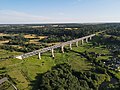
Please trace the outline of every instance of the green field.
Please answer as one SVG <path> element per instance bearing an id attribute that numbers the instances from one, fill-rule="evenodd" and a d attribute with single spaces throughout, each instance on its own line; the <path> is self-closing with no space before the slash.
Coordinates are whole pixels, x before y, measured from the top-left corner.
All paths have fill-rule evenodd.
<path id="1" fill-rule="evenodd" d="M 0 67 L 6 67 L 7 69 L 7 74 L 11 76 L 10 77 L 16 82 L 17 89 L 18 88 L 21 90 L 27 90 L 31 88 L 31 82 L 35 80 L 37 75 L 40 74 L 47 72 L 49 69 L 50 71 L 52 67 L 58 64 L 67 63 L 71 65 L 74 70 L 79 71 L 83 71 L 83 72 L 87 70 L 88 71 L 92 69 L 93 68 L 95 67 L 90 63 L 90 62 L 86 60 L 86 58 L 80 56 L 79 53 L 73 52 L 68 50 L 68 51 L 63 54 L 64 53 L 61 53 L 56 50 L 55 51 L 55 56 L 54 60 L 51 56 L 51 52 L 47 52 L 43 54 L 42 53 L 42 58 L 43 59 L 39 60 L 37 55 L 27 58 L 23 60 L 14 59 L 10 59 L 5 61 L 1 61 L 0 63 Z M 90 51 L 98 53 L 109 53 L 108 50 L 106 50 L 100 47 L 96 47 L 92 48 L 90 43 L 82 45 L 81 45 L 78 47 L 73 47 L 73 51 L 81 52 L 88 51 L 88 52 Z M 4 51 L 4 50 L 1 52 L 6 53 L 7 53 L 7 55 L 17 54 L 19 54 L 14 52 L 12 53 L 7 52 L 9 51 Z M 105 75 L 100 75 L 100 76 L 105 78 Z M 98 59 L 104 58 L 108 59 L 106 58 L 108 57 L 102 57 Z M 103 81 L 101 78 L 101 82 Z M 65 48 L 70 48 L 68 47 L 67 47 Z M 4 54 L 3 56 L 5 57 Z"/>
<path id="2" fill-rule="evenodd" d="M 12 52 L 6 50 L 0 49 L 0 58 L 6 58 L 12 56 L 22 54 L 19 52 L 14 52 L 16 51 Z"/>

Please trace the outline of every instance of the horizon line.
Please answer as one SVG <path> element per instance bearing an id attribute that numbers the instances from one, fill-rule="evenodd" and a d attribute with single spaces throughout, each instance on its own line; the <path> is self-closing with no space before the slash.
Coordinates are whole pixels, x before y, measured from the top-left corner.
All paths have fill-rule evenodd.
<path id="1" fill-rule="evenodd" d="M 107 21 L 103 22 L 82 22 L 84 23 L 80 22 L 82 23 L 74 22 L 59 22 L 51 23 L 53 22 L 40 23 L 0 23 L 0 25 L 7 25 L 12 24 L 10 25 L 15 24 L 17 25 L 22 24 L 98 24 L 111 23 L 120 23 L 120 21 Z"/>

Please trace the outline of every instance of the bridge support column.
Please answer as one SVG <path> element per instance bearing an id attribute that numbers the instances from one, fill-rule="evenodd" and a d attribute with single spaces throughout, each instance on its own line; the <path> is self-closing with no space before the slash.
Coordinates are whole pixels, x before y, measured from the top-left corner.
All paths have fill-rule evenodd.
<path id="1" fill-rule="evenodd" d="M 54 57 L 54 49 L 51 50 L 52 54 L 53 59 Z"/>
<path id="2" fill-rule="evenodd" d="M 72 43 L 70 43 L 70 50 L 72 50 Z"/>
<path id="3" fill-rule="evenodd" d="M 38 53 L 38 59 L 41 59 L 41 53 Z"/>
<path id="4" fill-rule="evenodd" d="M 90 40 L 92 40 L 92 37 L 90 37 Z"/>
<path id="5" fill-rule="evenodd" d="M 77 40 L 76 45 L 78 48 L 78 42 Z"/>
<path id="6" fill-rule="evenodd" d="M 86 38 L 86 43 L 88 43 L 88 38 Z"/>
<path id="7" fill-rule="evenodd" d="M 62 46 L 61 49 L 62 53 L 64 53 L 64 46 Z"/>
<path id="8" fill-rule="evenodd" d="M 84 39 L 82 39 L 81 43 L 83 46 L 84 42 Z"/>

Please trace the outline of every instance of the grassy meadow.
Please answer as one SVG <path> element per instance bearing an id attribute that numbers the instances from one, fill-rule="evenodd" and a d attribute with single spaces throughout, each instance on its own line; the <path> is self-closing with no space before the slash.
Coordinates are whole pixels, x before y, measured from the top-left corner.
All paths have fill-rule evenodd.
<path id="1" fill-rule="evenodd" d="M 74 46 L 72 50 L 75 51 L 77 51 L 74 52 L 70 51 L 68 46 L 66 46 L 67 52 L 66 50 L 64 54 L 60 52 L 58 51 L 60 50 L 55 50 L 55 56 L 54 60 L 51 56 L 51 52 L 47 52 L 42 54 L 42 59 L 40 60 L 38 59 L 38 55 L 37 55 L 30 57 L 27 58 L 23 60 L 15 59 L 11 59 L 3 61 L 0 62 L 0 67 L 6 67 L 7 71 L 7 73 L 13 80 L 16 84 L 17 87 L 21 90 L 27 90 L 31 88 L 31 82 L 35 80 L 37 75 L 40 74 L 44 73 L 50 70 L 51 70 L 52 67 L 58 64 L 67 63 L 71 65 L 74 70 L 79 71 L 83 71 L 83 72 L 87 70 L 88 71 L 95 67 L 88 61 L 83 57 L 77 53 L 76 52 L 84 52 L 84 51 L 100 53 L 109 53 L 108 50 L 104 49 L 100 47 L 92 47 L 90 43 L 86 43 L 83 45 L 79 45 L 79 47 L 75 47 L 75 45 L 72 46 Z M 11 55 L 16 55 L 21 53 L 13 52 L 9 52 L 5 50 L 1 50 L 1 55 L 0 57 L 3 57 Z M 107 60 L 107 57 L 99 57 L 98 59 L 106 58 Z M 107 76 L 103 75 L 100 75 L 100 76 L 105 78 Z M 103 81 L 101 78 L 101 82 Z M 5 55 L 2 55 L 3 54 Z"/>

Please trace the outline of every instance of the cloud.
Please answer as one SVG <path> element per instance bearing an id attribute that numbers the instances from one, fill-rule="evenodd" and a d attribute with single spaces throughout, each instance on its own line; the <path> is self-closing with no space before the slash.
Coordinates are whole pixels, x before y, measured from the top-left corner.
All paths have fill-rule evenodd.
<path id="1" fill-rule="evenodd" d="M 20 12 L 12 10 L 0 10 L 0 23 L 19 23 L 23 22 L 21 23 L 35 22 L 43 22 L 51 20 L 51 19 L 47 17 L 34 15 L 22 12 Z"/>
<path id="2" fill-rule="evenodd" d="M 90 22 L 88 23 L 93 22 L 120 22 L 120 18 L 119 16 L 117 17 L 113 16 L 115 17 L 111 16 L 112 17 L 108 16 L 104 16 L 106 17 L 100 16 L 101 17 L 97 16 L 95 17 L 89 16 L 73 17 L 69 17 L 68 15 L 64 15 L 66 14 L 62 12 L 56 13 L 57 17 L 55 16 L 51 16 L 47 15 L 47 17 L 43 16 L 35 15 L 23 12 L 20 12 L 12 10 L 0 10 L 0 24 L 13 24 L 11 23 L 18 24 L 22 24 L 37 23 L 86 23 Z"/>
<path id="3" fill-rule="evenodd" d="M 43 16 L 35 15 L 23 12 L 20 12 L 12 10 L 0 10 L 0 24 L 4 24 L 8 23 L 6 24 L 12 23 L 19 24 L 20 23 L 24 23 L 22 24 L 27 23 L 62 23 L 67 22 L 65 23 L 70 22 L 75 22 L 79 19 L 73 18 L 69 18 L 65 16 L 64 17 L 65 13 L 61 12 L 55 14 L 59 16 L 55 17 L 56 16 L 50 16 L 48 15 L 47 17 Z"/>
<path id="4" fill-rule="evenodd" d="M 22 24 L 27 23 L 58 23 L 56 22 L 60 23 L 61 21 L 61 23 L 66 22 L 74 22 L 78 19 L 72 18 L 63 17 L 65 13 L 61 12 L 57 13 L 58 17 L 51 16 L 50 18 L 49 14 L 47 17 L 43 16 L 35 15 L 23 12 L 20 12 L 12 10 L 0 10 L 0 24 L 4 24 L 8 23 L 6 24 L 12 23 L 19 24 L 20 23 L 24 23 Z"/>

